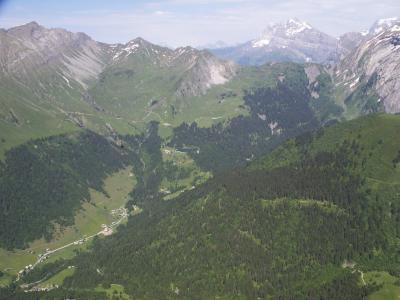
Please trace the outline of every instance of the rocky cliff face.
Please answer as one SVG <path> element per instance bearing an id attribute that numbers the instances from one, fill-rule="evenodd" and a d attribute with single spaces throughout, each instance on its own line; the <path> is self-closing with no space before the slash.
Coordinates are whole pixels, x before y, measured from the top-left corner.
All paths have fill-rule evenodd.
<path id="1" fill-rule="evenodd" d="M 16 77 L 21 80 L 28 79 L 32 79 L 33 73 L 54 72 L 53 76 L 61 76 L 66 81 L 76 81 L 85 88 L 90 81 L 95 80 L 106 64 L 106 46 L 94 41 L 89 37 L 82 33 L 72 33 L 62 29 L 47 29 L 34 22 L 33 22 L 1 32 L 2 40 L 0 51 L 1 63 L 3 72 Z"/>
<path id="2" fill-rule="evenodd" d="M 350 33 L 346 33 L 341 36 L 340 37 L 338 41 L 338 49 L 340 49 L 340 59 L 343 59 L 348 55 L 362 43 L 366 38 L 366 33 L 356 32 L 348 32 Z"/>
<path id="3" fill-rule="evenodd" d="M 110 46 L 112 59 L 110 66 L 129 64 L 140 65 L 151 65 L 156 73 L 158 69 L 161 72 L 166 71 L 170 74 L 174 74 L 179 78 L 177 84 L 175 84 L 175 95 L 181 98 L 203 95 L 211 86 L 224 84 L 233 78 L 236 73 L 237 67 L 233 62 L 221 60 L 217 58 L 207 51 L 203 50 L 198 50 L 191 47 L 181 47 L 174 50 L 164 47 L 158 46 L 139 38 L 129 42 L 124 45 L 114 45 Z"/>
<path id="4" fill-rule="evenodd" d="M 224 84 L 233 78 L 236 73 L 237 67 L 233 62 L 220 60 L 207 51 L 199 51 L 190 47 L 180 48 L 175 51 L 175 57 L 173 64 L 179 66 L 181 63 L 185 69 L 184 73 L 179 83 L 176 93 L 178 97 L 196 96 L 205 94 L 208 89 L 215 85 L 220 85 Z"/>
<path id="5" fill-rule="evenodd" d="M 367 39 L 360 44 L 351 54 L 342 61 L 336 69 L 335 75 L 338 86 L 341 86 L 346 92 L 347 97 L 362 90 L 364 94 L 368 91 L 375 91 L 378 97 L 376 101 L 386 112 L 393 113 L 400 112 L 400 26 L 396 24 L 383 31 L 378 31 L 379 33 L 375 35 L 369 35 Z"/>

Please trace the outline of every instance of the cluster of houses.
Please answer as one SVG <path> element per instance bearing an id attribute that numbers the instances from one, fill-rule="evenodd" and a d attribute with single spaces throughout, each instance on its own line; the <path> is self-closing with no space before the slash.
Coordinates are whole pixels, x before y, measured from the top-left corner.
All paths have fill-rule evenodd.
<path id="1" fill-rule="evenodd" d="M 34 269 L 34 266 L 31 264 L 30 264 L 26 266 L 21 270 L 18 273 L 17 281 L 22 277 L 24 276 Z M 41 254 L 38 255 L 39 262 L 43 262 L 43 261 L 48 259 L 50 250 L 51 249 L 47 248 L 45 253 Z M 30 251 L 30 253 L 33 253 L 33 251 Z"/>
<path id="2" fill-rule="evenodd" d="M 55 284 L 54 286 L 53 284 L 45 287 L 34 287 L 29 290 L 25 290 L 24 292 L 26 293 L 33 292 L 48 292 L 52 290 L 57 289 L 59 286 Z"/>
<path id="3" fill-rule="evenodd" d="M 113 209 L 111 212 L 111 215 L 120 217 L 120 218 L 124 218 L 128 216 L 128 212 L 126 208 L 125 207 L 121 207 L 117 209 Z M 110 225 L 113 226 L 117 224 L 117 222 L 114 222 Z"/>
<path id="4" fill-rule="evenodd" d="M 103 230 L 102 229 L 101 234 L 105 235 L 103 236 L 108 236 L 112 234 L 113 232 L 112 228 L 106 225 L 107 224 L 102 224 L 101 226 Z"/>
<path id="5" fill-rule="evenodd" d="M 51 251 L 50 250 L 48 247 L 45 251 L 45 253 L 41 254 L 38 255 L 39 260 L 43 260 L 47 259 L 49 254 L 47 253 Z"/>
<path id="6" fill-rule="evenodd" d="M 18 278 L 17 280 L 28 273 L 32 270 L 33 270 L 33 265 L 31 264 L 28 265 L 23 268 L 25 269 L 20 270 L 18 273 Z"/>
<path id="7" fill-rule="evenodd" d="M 76 245 L 82 245 L 86 240 L 87 239 L 83 238 L 79 240 L 74 242 L 73 244 Z"/>

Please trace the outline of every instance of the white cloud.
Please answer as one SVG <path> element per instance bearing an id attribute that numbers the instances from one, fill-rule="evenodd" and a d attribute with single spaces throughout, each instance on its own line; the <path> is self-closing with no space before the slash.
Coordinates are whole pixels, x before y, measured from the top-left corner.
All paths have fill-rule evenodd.
<path id="1" fill-rule="evenodd" d="M 159 10 L 158 10 L 154 12 L 154 14 L 159 16 L 166 15 L 170 12 Z"/>

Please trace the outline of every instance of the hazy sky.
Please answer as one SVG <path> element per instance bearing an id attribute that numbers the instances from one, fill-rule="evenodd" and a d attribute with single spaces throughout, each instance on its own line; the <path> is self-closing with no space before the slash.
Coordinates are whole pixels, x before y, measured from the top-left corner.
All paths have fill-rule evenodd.
<path id="1" fill-rule="evenodd" d="M 128 41 L 138 36 L 142 37 L 156 43 L 167 44 L 172 46 L 191 45 L 197 46 L 221 40 L 231 43 L 242 42 L 259 36 L 266 25 L 271 22 L 283 21 L 292 17 L 296 17 L 306 21 L 321 30 L 336 36 L 348 31 L 360 31 L 368 28 L 376 19 L 400 15 L 400 0 L 263 0 L 157 0 L 151 1 L 101 0 L 0 0 L 0 27 L 5 28 L 26 23 L 33 20 L 47 27 L 60 27 L 75 31 L 85 32 L 97 40 L 111 43 Z"/>

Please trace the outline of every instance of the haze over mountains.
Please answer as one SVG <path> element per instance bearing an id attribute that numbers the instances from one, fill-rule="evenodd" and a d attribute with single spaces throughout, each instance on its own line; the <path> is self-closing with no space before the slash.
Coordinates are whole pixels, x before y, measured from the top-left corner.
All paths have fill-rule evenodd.
<path id="1" fill-rule="evenodd" d="M 258 39 L 246 42 L 237 46 L 227 47 L 219 47 L 209 51 L 222 58 L 233 60 L 241 64 L 252 65 L 261 65 L 267 62 L 276 61 L 284 61 L 324 63 L 337 63 L 341 59 L 352 51 L 361 41 L 388 29 L 399 23 L 398 18 L 389 18 L 376 21 L 368 31 L 364 32 L 352 32 L 343 34 L 340 38 L 336 38 L 322 32 L 308 23 L 298 19 L 291 19 L 283 23 L 270 24 Z"/>

